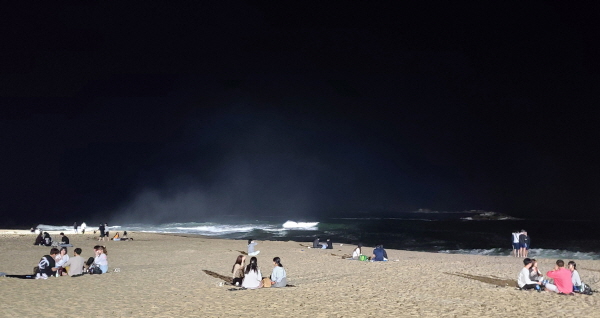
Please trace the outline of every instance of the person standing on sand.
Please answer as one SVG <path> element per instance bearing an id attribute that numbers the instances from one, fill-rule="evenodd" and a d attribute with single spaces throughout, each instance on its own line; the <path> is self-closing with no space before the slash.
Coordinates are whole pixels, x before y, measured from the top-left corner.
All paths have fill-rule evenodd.
<path id="1" fill-rule="evenodd" d="M 100 232 L 100 235 L 98 241 L 103 241 L 105 236 L 105 228 L 103 224 L 101 223 L 100 223 L 98 231 Z"/>
<path id="2" fill-rule="evenodd" d="M 78 222 L 74 222 L 74 226 L 73 224 L 74 230 L 74 234 L 78 234 L 77 223 Z"/>
<path id="3" fill-rule="evenodd" d="M 519 257 L 527 257 L 526 252 L 526 239 L 527 233 L 525 230 L 521 230 L 520 234 L 519 235 Z"/>
<path id="4" fill-rule="evenodd" d="M 107 241 L 110 240 L 109 235 L 109 231 L 108 224 L 106 223 L 104 224 L 105 232 L 105 236 L 104 236 Z"/>
<path id="5" fill-rule="evenodd" d="M 545 286 L 547 290 L 552 291 L 558 293 L 568 294 L 572 294 L 573 290 L 572 275 L 571 271 L 565 268 L 564 265 L 565 265 L 563 260 L 557 260 L 556 262 L 555 269 L 547 272 L 546 276 L 554 279 L 554 284 L 547 283 Z"/>
<path id="6" fill-rule="evenodd" d="M 513 256 L 516 257 L 520 257 L 519 235 L 519 234 L 518 230 L 514 232 L 512 232 L 512 238 Z"/>
<path id="7" fill-rule="evenodd" d="M 80 227 L 81 227 L 82 234 L 85 234 L 86 224 L 85 222 L 82 222 Z"/>

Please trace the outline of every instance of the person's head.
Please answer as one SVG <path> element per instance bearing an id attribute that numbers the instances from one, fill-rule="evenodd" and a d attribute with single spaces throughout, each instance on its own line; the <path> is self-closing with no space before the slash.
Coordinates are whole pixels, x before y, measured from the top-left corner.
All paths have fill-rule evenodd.
<path id="1" fill-rule="evenodd" d="M 358 243 L 357 247 L 360 248 L 364 247 L 363 246 L 362 243 Z"/>
<path id="2" fill-rule="evenodd" d="M 556 261 L 556 265 L 559 267 L 564 267 L 564 261 L 559 259 L 559 260 Z"/>
<path id="3" fill-rule="evenodd" d="M 576 263 L 574 261 L 570 261 L 569 260 L 568 265 L 569 270 L 573 271 L 576 270 Z"/>
<path id="4" fill-rule="evenodd" d="M 273 262 L 275 266 L 283 267 L 283 265 L 282 265 L 279 257 L 275 257 L 274 259 L 273 257 Z"/>
<path id="5" fill-rule="evenodd" d="M 107 250 L 106 250 L 105 246 L 96 245 L 95 247 L 94 245 L 94 250 L 98 255 L 104 253 L 102 254 L 107 254 Z"/>
<path id="6" fill-rule="evenodd" d="M 50 255 L 54 257 L 55 256 L 58 254 L 59 254 L 59 250 L 56 248 L 52 248 L 50 251 Z"/>
<path id="7" fill-rule="evenodd" d="M 81 255 L 82 251 L 82 249 L 80 248 L 75 248 L 74 250 L 74 254 L 77 255 Z"/>
<path id="8" fill-rule="evenodd" d="M 64 236 L 64 233 L 62 232 L 61 231 L 60 236 Z"/>
<path id="9" fill-rule="evenodd" d="M 524 266 L 528 268 L 530 268 L 532 264 L 532 260 L 529 258 L 525 258 L 523 261 Z"/>
<path id="10" fill-rule="evenodd" d="M 253 241 L 253 239 L 248 239 L 248 244 L 251 244 Z"/>
<path id="11" fill-rule="evenodd" d="M 250 260 L 250 262 L 247 266 L 245 272 L 247 274 L 251 271 L 258 272 L 257 258 L 256 257 L 252 257 Z"/>
<path id="12" fill-rule="evenodd" d="M 60 254 L 62 255 L 66 255 L 68 252 L 67 248 L 66 247 L 62 247 L 60 250 Z"/>
<path id="13" fill-rule="evenodd" d="M 537 260 L 535 259 L 531 259 L 532 267 L 537 267 Z"/>
<path id="14" fill-rule="evenodd" d="M 236 265 L 241 265 L 244 259 L 244 256 L 243 255 L 239 255 L 237 258 L 235 263 L 232 268 L 232 273 L 234 272 L 235 266 Z"/>

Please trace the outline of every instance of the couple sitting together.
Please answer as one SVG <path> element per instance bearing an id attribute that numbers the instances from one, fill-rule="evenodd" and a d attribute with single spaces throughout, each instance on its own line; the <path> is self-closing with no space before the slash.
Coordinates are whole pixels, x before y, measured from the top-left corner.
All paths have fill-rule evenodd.
<path id="1" fill-rule="evenodd" d="M 537 261 L 534 259 L 526 258 L 523 260 L 524 266 L 518 277 L 518 287 L 524 290 L 533 289 L 540 291 L 544 289 L 552 292 L 564 294 L 573 294 L 573 292 L 579 292 L 582 284 L 580 277 L 576 269 L 576 264 L 573 260 L 568 263 L 568 269 L 566 268 L 563 260 L 557 260 L 554 270 L 548 271 L 545 276 L 554 280 L 553 284 L 543 277 L 537 266 Z"/>
<path id="2" fill-rule="evenodd" d="M 287 283 L 285 271 L 279 257 L 272 258 L 274 267 L 270 277 L 263 278 L 257 264 L 257 258 L 252 256 L 249 263 L 244 269 L 245 260 L 245 256 L 239 255 L 232 269 L 233 277 L 233 285 L 243 287 L 249 289 L 255 289 L 263 287 L 285 287 Z"/>

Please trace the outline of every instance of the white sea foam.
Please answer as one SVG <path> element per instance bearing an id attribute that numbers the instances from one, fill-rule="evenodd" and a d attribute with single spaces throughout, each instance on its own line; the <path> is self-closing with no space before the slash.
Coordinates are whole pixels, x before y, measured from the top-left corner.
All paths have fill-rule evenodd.
<path id="1" fill-rule="evenodd" d="M 318 222 L 298 222 L 287 220 L 282 226 L 287 229 L 288 228 L 300 228 L 304 229 L 309 228 L 314 228 L 320 223 Z"/>
<path id="2" fill-rule="evenodd" d="M 574 259 L 585 260 L 595 260 L 600 259 L 600 254 L 592 252 L 584 252 L 555 249 L 530 249 L 528 257 L 533 258 L 567 259 L 570 260 Z M 447 250 L 438 251 L 439 253 L 458 254 L 483 255 L 494 256 L 512 256 L 512 249 L 494 248 L 492 249 L 469 249 Z"/>

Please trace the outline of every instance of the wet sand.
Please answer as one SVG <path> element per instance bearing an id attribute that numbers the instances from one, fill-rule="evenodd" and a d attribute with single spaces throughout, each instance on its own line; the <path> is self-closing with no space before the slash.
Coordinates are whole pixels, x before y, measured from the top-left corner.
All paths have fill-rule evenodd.
<path id="1" fill-rule="evenodd" d="M 279 256 L 287 272 L 288 282 L 296 287 L 229 291 L 232 286 L 222 285 L 222 277 L 229 277 L 237 255 L 246 250 L 246 241 L 217 239 L 191 235 L 175 235 L 140 233 L 129 233 L 133 241 L 103 241 L 108 251 L 109 273 L 101 275 L 85 275 L 81 277 L 53 277 L 46 280 L 28 280 L 0 277 L 0 286 L 3 302 L 0 317 L 234 317 L 247 316 L 304 317 L 495 317 L 540 315 L 552 317 L 594 317 L 600 307 L 599 295 L 562 296 L 550 293 L 516 290 L 516 278 L 522 266 L 521 259 L 505 256 L 456 255 L 405 251 L 387 249 L 390 262 L 367 262 L 344 260 L 342 256 L 351 254 L 354 246 L 335 244 L 333 250 L 309 249 L 310 242 L 293 242 L 259 241 L 256 249 L 261 251 L 257 261 L 264 277 L 272 271 L 272 257 Z M 50 247 L 32 246 L 35 236 L 27 231 L 0 230 L 0 271 L 9 274 L 30 274 L 42 256 L 49 253 Z M 600 284 L 600 261 L 578 260 L 578 267 L 582 280 L 597 288 Z M 99 243 L 91 232 L 81 235 L 67 233 L 74 247 L 83 249 L 83 258 L 93 256 L 93 246 Z M 540 269 L 544 272 L 553 268 L 554 259 L 539 259 Z M 372 247 L 365 247 L 362 254 L 370 254 Z"/>

